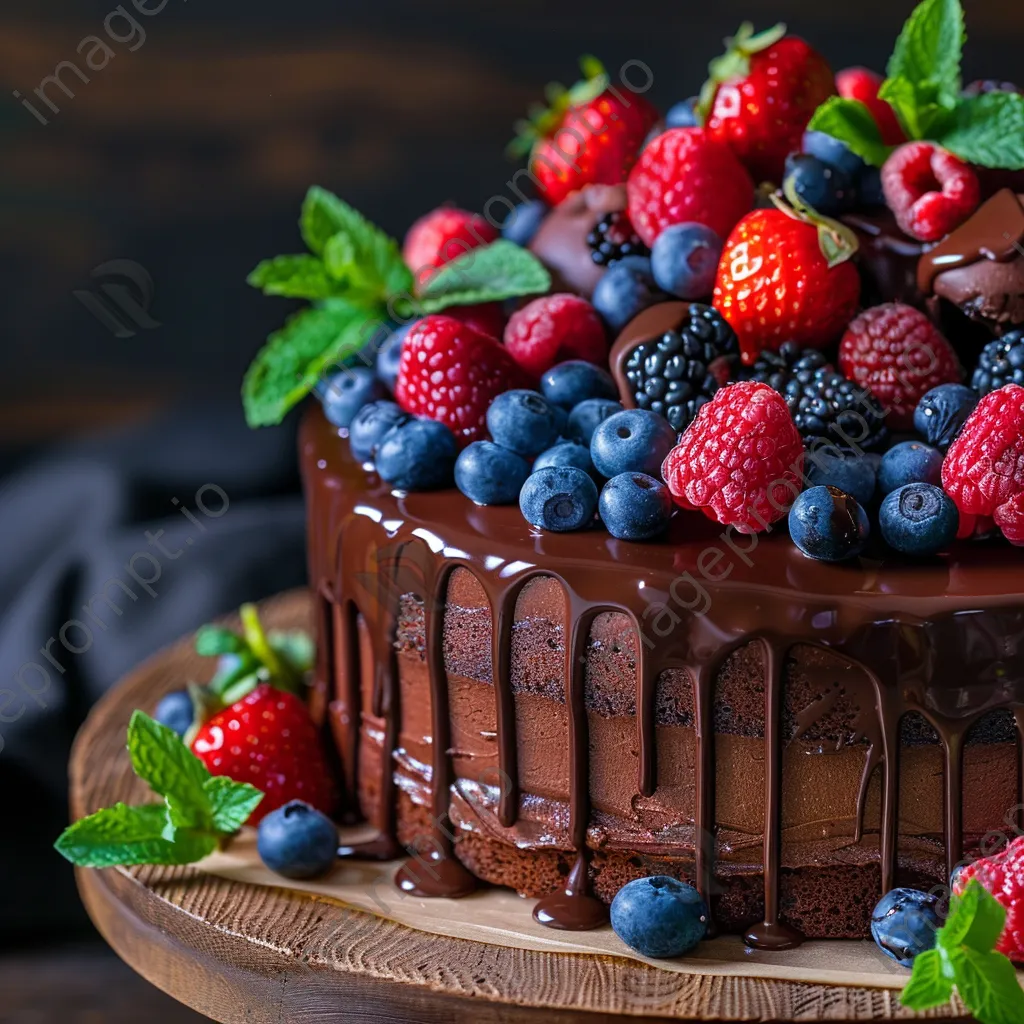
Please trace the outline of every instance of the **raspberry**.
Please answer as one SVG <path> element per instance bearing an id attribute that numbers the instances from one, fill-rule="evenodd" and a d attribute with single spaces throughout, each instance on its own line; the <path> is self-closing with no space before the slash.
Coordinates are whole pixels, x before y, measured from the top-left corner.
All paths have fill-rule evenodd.
<path id="1" fill-rule="evenodd" d="M 971 880 L 976 879 L 1006 909 L 1006 919 L 1003 932 L 995 948 L 1013 961 L 1024 964 L 1024 837 L 1018 837 L 992 856 L 980 859 L 964 866 L 956 873 L 953 883 L 953 890 L 956 895 L 961 895 Z"/>
<path id="2" fill-rule="evenodd" d="M 684 222 L 699 222 L 712 229 L 722 238 L 726 238 L 737 223 L 754 205 L 754 186 L 751 177 L 727 144 L 712 139 L 702 128 L 677 128 L 664 132 L 649 143 L 631 172 L 627 184 L 629 217 L 642 241 L 649 247 L 666 226 Z"/>
<path id="3" fill-rule="evenodd" d="M 460 447 L 487 436 L 485 421 L 487 409 L 495 396 L 512 388 L 529 388 L 533 382 L 498 342 L 449 316 L 431 315 L 415 323 L 405 337 L 395 390 L 396 402 L 407 412 L 441 422 L 451 429 Z"/>
<path id="4" fill-rule="evenodd" d="M 882 168 L 881 179 L 885 198 L 901 229 L 907 234 L 921 241 L 937 241 L 963 223 L 979 206 L 981 194 L 979 180 L 972 168 L 945 150 L 926 142 L 912 142 L 900 147 L 892 153 Z"/>
<path id="5" fill-rule="evenodd" d="M 505 347 L 519 365 L 532 375 L 538 377 L 558 363 L 571 359 L 580 359 L 599 365 L 605 364 L 608 353 L 608 345 L 604 327 L 596 311 L 586 300 L 570 294 L 560 293 L 535 299 L 511 317 L 504 333 Z"/>
<path id="6" fill-rule="evenodd" d="M 992 521 L 1013 545 L 1024 546 L 1024 386 L 1009 384 L 983 397 L 949 450 L 942 466 L 942 485 L 959 509 L 960 516 L 960 538 L 985 531 Z"/>
<path id="7" fill-rule="evenodd" d="M 941 384 L 959 382 L 961 378 L 959 363 L 950 344 L 923 313 L 909 306 L 897 303 L 888 303 L 866 310 L 851 322 L 840 343 L 839 362 L 843 375 L 871 392 L 881 403 L 892 429 L 912 429 L 914 411 L 920 399 L 927 391 Z"/>
<path id="8" fill-rule="evenodd" d="M 410 228 L 406 235 L 403 246 L 403 258 L 415 277 L 417 285 L 421 286 L 431 275 L 435 269 L 476 247 L 491 243 L 499 237 L 499 231 L 480 215 L 453 207 L 440 207 L 418 219 Z"/>
<path id="9" fill-rule="evenodd" d="M 783 398 L 765 383 L 743 382 L 725 386 L 704 406 L 663 464 L 662 473 L 676 503 L 684 508 L 702 511 L 707 517 L 745 534 L 771 529 L 769 525 L 785 517 L 791 504 L 800 491 L 805 448 Z"/>

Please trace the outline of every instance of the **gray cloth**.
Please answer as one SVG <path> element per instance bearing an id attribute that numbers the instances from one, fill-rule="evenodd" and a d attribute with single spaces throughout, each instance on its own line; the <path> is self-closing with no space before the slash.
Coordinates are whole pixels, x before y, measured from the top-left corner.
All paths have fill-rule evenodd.
<path id="1" fill-rule="evenodd" d="M 51 847 L 67 818 L 67 760 L 73 736 L 93 703 L 127 671 L 166 644 L 241 604 L 302 583 L 305 579 L 304 514 L 297 480 L 294 430 L 288 427 L 253 432 L 246 429 L 238 403 L 186 407 L 139 428 L 69 445 L 51 453 L 0 484 L 0 851 L 0 942 L 82 922 L 69 868 Z"/>

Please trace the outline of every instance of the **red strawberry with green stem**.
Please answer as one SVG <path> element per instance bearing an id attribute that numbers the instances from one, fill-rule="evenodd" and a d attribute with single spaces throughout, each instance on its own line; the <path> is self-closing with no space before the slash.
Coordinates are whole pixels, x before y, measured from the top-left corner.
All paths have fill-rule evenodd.
<path id="1" fill-rule="evenodd" d="M 739 222 L 725 243 L 716 278 L 713 303 L 734 329 L 739 339 L 743 362 L 750 365 L 763 349 L 777 350 L 788 339 L 800 346 L 820 348 L 837 339 L 852 318 L 859 303 L 860 278 L 851 258 L 857 250 L 857 239 L 848 228 L 816 213 L 787 188 L 788 205 L 774 196 L 777 208 L 752 211 Z"/>
<path id="2" fill-rule="evenodd" d="M 549 85 L 545 95 L 549 106 L 531 109 L 529 119 L 517 123 L 517 136 L 509 148 L 515 156 L 529 155 L 529 169 L 537 180 L 541 197 L 551 205 L 557 205 L 571 193 L 589 184 L 617 185 L 625 180 L 658 116 L 657 111 L 644 97 L 624 87 L 612 86 L 602 64 L 593 57 L 585 57 L 579 62 L 585 78 L 568 90 L 556 83 Z"/>
<path id="3" fill-rule="evenodd" d="M 836 92 L 835 79 L 827 61 L 801 38 L 785 35 L 786 29 L 782 24 L 756 35 L 750 23 L 744 23 L 735 36 L 727 40 L 727 52 L 709 65 L 709 78 L 702 91 L 698 110 L 711 137 L 729 144 L 757 181 L 781 181 L 787 155 L 800 149 L 801 136 L 817 107 Z"/>

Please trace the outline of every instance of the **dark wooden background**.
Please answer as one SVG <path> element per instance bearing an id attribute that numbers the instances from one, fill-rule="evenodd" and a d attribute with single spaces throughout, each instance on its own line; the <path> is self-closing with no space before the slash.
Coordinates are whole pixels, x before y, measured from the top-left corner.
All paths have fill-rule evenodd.
<path id="1" fill-rule="evenodd" d="M 232 402 L 244 368 L 268 331 L 281 322 L 289 304 L 263 298 L 245 286 L 244 276 L 260 257 L 300 247 L 295 222 L 302 195 L 311 182 L 330 187 L 396 235 L 421 213 L 445 199 L 476 207 L 503 189 L 512 169 L 502 154 L 514 121 L 550 79 L 573 80 L 577 55 L 593 51 L 614 69 L 630 58 L 645 61 L 655 73 L 651 96 L 663 107 L 696 91 L 723 38 L 747 17 L 763 28 L 781 19 L 817 45 L 837 68 L 859 62 L 881 69 L 913 0 L 700 0 L 586 0 L 518 0 L 504 5 L 471 0 L 168 0 L 160 12 L 145 18 L 124 2 L 147 36 L 138 49 L 107 39 L 115 54 L 101 71 L 88 70 L 76 49 L 87 35 L 100 35 L 116 0 L 6 0 L 0 7 L 0 279 L 4 286 L 0 330 L 0 474 L 11 451 L 23 454 L 57 437 L 129 420 L 184 395 L 210 393 Z M 0 1023 L 194 1020 L 94 947 L 21 946 L 0 956 Z M 151 275 L 156 290 L 149 312 L 161 325 L 125 338 L 113 336 L 72 294 L 90 286 L 92 268 L 114 258 L 136 261 Z M 1018 75 L 1024 46 L 1024 5 L 1006 0 L 966 0 L 970 37 L 964 78 Z M 91 77 L 87 85 L 64 70 L 75 99 L 50 91 L 61 110 L 42 126 L 11 93 L 27 97 L 66 60 L 75 61 Z M 17 842 L 14 828 L 2 829 L 0 842 Z M 113 23 L 114 34 L 131 34 L 122 19 Z"/>
<path id="2" fill-rule="evenodd" d="M 305 186 L 314 181 L 334 189 L 396 234 L 421 212 L 446 199 L 477 207 L 503 187 L 510 170 L 502 151 L 514 121 L 550 78 L 572 79 L 577 54 L 595 52 L 614 68 L 635 57 L 654 71 L 653 97 L 664 106 L 695 91 L 722 38 L 746 16 L 762 27 L 781 19 L 820 46 L 837 68 L 857 61 L 881 68 L 912 2 L 885 0 L 827 3 L 816 0 L 694 0 L 482 3 L 465 0 L 348 2 L 341 0 L 169 0 L 159 13 L 145 18 L 125 1 L 147 36 L 137 49 L 108 40 L 115 54 L 101 71 L 89 71 L 75 51 L 86 35 L 100 34 L 114 0 L 7 0 L 0 15 L 0 210 L 0 268 L 6 293 L 0 348 L 0 438 L 43 437 L 127 417 L 184 392 L 233 392 L 252 353 L 287 311 L 283 300 L 265 300 L 244 285 L 245 274 L 260 257 L 298 247 L 295 219 Z M 156 282 L 151 312 L 161 327 L 115 338 L 73 296 L 97 265 L 117 257 L 139 262 Z M 1024 7 L 1001 0 L 966 0 L 970 30 L 966 76 L 1012 76 L 1020 66 Z M 61 110 L 42 126 L 11 93 L 27 96 L 65 59 L 77 62 L 92 80 L 86 85 L 65 70 L 74 100 L 50 90 Z M 118 20 L 113 33 L 131 35 L 126 22 Z"/>

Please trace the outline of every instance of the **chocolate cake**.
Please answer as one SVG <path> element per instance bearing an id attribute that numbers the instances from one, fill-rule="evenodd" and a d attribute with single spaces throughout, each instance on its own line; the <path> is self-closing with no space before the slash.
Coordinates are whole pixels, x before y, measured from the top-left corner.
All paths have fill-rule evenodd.
<path id="1" fill-rule="evenodd" d="M 398 495 L 355 461 L 317 408 L 302 423 L 301 452 L 309 512 L 310 574 L 321 607 L 316 701 L 337 742 L 351 812 L 372 821 L 382 836 L 365 854 L 391 857 L 406 847 L 415 852 L 403 880 L 411 892 L 458 895 L 480 878 L 540 899 L 539 912 L 560 928 L 589 923 L 626 880 L 661 872 L 694 882 L 709 901 L 718 929 L 744 932 L 753 946 L 778 949 L 806 937 L 863 936 L 874 901 L 896 883 L 940 887 L 960 859 L 977 851 L 987 833 L 1012 831 L 1019 824 L 1024 614 L 1017 568 L 998 547 L 973 546 L 935 564 L 908 565 L 886 560 L 835 566 L 806 559 L 782 534 L 747 538 L 691 516 L 657 546 L 619 542 L 598 531 L 552 536 L 531 529 L 515 508 L 481 508 L 449 492 Z"/>

